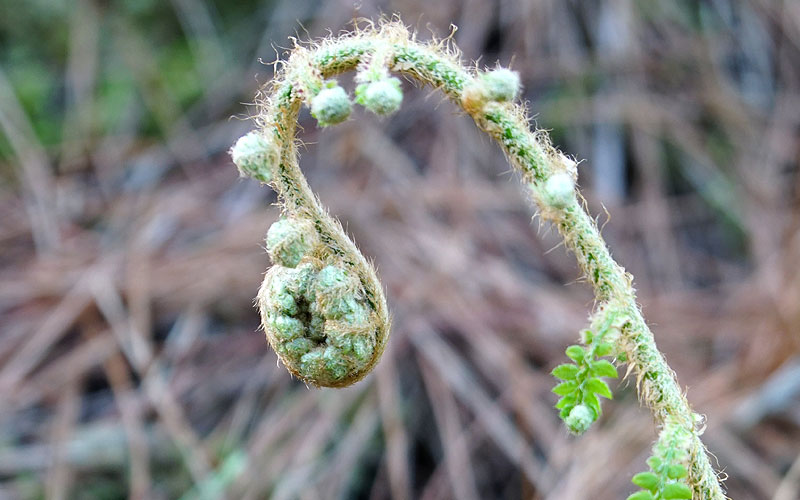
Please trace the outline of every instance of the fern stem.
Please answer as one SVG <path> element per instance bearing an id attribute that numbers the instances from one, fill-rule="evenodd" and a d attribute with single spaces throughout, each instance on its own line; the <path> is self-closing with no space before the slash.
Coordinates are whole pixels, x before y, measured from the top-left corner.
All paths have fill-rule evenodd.
<path id="1" fill-rule="evenodd" d="M 502 80 L 499 92 L 488 88 L 486 74 L 467 69 L 460 63 L 457 52 L 445 42 L 418 43 L 399 22 L 389 22 L 308 46 L 296 46 L 268 89 L 261 97 L 261 111 L 258 120 L 263 135 L 275 143 L 278 149 L 276 164 L 263 166 L 271 170 L 263 175 L 278 193 L 285 214 L 312 222 L 324 247 L 308 258 L 343 266 L 355 273 L 364 289 L 365 298 L 375 315 L 372 327 L 378 330 L 374 358 L 354 376 L 325 385 L 346 385 L 363 377 L 376 362 L 388 337 L 389 318 L 383 294 L 375 272 L 337 222 L 328 215 L 311 191 L 299 167 L 295 139 L 297 117 L 303 103 L 308 104 L 318 82 L 355 69 L 364 62 L 374 72 L 372 59 L 386 61 L 390 70 L 441 90 L 449 99 L 472 117 L 478 126 L 496 140 L 528 186 L 543 218 L 555 224 L 591 285 L 600 308 L 610 303 L 625 316 L 612 340 L 618 353 L 623 353 L 636 374 L 640 398 L 650 408 L 658 427 L 679 426 L 689 437 L 687 447 L 689 484 L 696 499 L 721 500 L 725 497 L 700 438 L 696 423 L 698 418 L 690 406 L 673 372 L 660 352 L 637 304 L 631 276 L 613 259 L 595 223 L 580 202 L 574 184 L 577 174 L 575 163 L 551 146 L 545 133 L 531 130 L 524 107 L 505 100 L 515 95 L 514 82 Z M 501 70 L 496 79 L 508 78 L 509 70 Z"/>

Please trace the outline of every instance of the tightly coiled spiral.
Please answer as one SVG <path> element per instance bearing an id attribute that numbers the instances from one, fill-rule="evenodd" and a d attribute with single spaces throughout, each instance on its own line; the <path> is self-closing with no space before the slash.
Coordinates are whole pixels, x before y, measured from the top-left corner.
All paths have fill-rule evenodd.
<path id="1" fill-rule="evenodd" d="M 386 308 L 376 308 L 358 274 L 335 259 L 328 258 L 314 226 L 307 221 L 290 217 L 281 219 L 272 225 L 267 234 L 267 248 L 274 264 L 266 274 L 257 298 L 263 325 L 269 342 L 287 367 L 294 375 L 315 385 L 335 387 L 348 385 L 360 379 L 369 372 L 381 353 L 388 337 L 388 319 L 380 314 Z"/>
<path id="2" fill-rule="evenodd" d="M 267 248 L 274 264 L 266 275 L 257 297 L 264 330 L 271 345 L 292 374 L 314 386 L 342 387 L 362 379 L 379 360 L 389 336 L 390 320 L 383 291 L 372 266 L 312 193 L 298 165 L 295 135 L 298 113 L 304 103 L 323 128 L 349 119 L 353 106 L 350 96 L 333 78 L 340 73 L 356 69 L 355 102 L 383 117 L 396 111 L 402 103 L 402 83 L 389 72 L 395 72 L 439 89 L 475 120 L 477 125 L 500 144 L 539 208 L 541 217 L 555 224 L 594 290 L 598 306 L 582 339 L 583 346 L 570 346 L 565 353 L 574 362 L 560 365 L 552 373 L 562 381 L 553 391 L 562 397 L 556 405 L 569 429 L 576 434 L 583 432 L 601 415 L 599 396 L 611 398 L 611 391 L 604 379 L 618 376 L 612 361 L 629 363 L 637 376 L 640 395 L 662 429 L 658 447 L 659 464 L 633 481 L 644 489 L 630 498 L 686 498 L 687 491 L 699 499 L 725 499 L 696 427 L 697 417 L 658 348 L 636 302 L 631 276 L 613 260 L 592 218 L 583 210 L 576 191 L 577 164 L 551 146 L 545 133 L 530 130 L 525 108 L 514 102 L 520 91 L 520 78 L 515 72 L 501 68 L 485 72 L 463 68 L 456 50 L 446 42 L 418 43 L 400 22 L 388 22 L 307 46 L 295 46 L 286 62 L 275 63 L 279 70 L 259 101 L 258 130 L 239 139 L 230 152 L 241 173 L 273 186 L 278 194 L 283 216 L 268 231 Z"/>

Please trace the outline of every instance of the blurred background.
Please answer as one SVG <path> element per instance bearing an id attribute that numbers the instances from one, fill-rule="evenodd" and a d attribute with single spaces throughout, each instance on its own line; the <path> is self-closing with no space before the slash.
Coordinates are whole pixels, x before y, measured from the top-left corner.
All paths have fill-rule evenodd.
<path id="1" fill-rule="evenodd" d="M 0 499 L 449 498 L 618 499 L 635 491 L 629 477 L 643 469 L 656 433 L 649 412 L 638 403 L 633 376 L 619 381 L 601 421 L 583 438 L 570 437 L 556 415 L 550 370 L 565 359 L 563 349 L 576 340 L 593 306 L 591 292 L 553 230 L 539 220 L 498 148 L 438 93 L 406 83 L 402 112 L 382 121 L 358 108 L 348 123 L 321 131 L 305 110 L 301 116 L 304 169 L 312 186 L 380 271 L 395 321 L 389 348 L 374 373 L 348 390 L 314 390 L 290 378 L 264 340 L 252 301 L 268 263 L 262 237 L 279 213 L 272 190 L 240 178 L 225 151 L 252 126 L 254 92 L 272 77 L 271 61 L 291 46 L 290 37 L 308 38 L 348 29 L 353 18 L 397 13 L 425 39 L 451 33 L 466 59 L 518 69 L 536 125 L 550 131 L 555 145 L 580 160 L 580 185 L 616 257 L 634 276 L 646 317 L 694 407 L 708 417 L 704 439 L 733 499 L 800 499 L 800 3 L 792 0 L 424 1 L 2 0 L 0 12 Z"/>

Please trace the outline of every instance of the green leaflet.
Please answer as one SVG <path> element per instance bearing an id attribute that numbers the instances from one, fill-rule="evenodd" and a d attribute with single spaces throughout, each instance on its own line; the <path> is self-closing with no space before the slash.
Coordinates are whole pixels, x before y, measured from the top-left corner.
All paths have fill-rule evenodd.
<path id="1" fill-rule="evenodd" d="M 664 486 L 663 492 L 661 498 L 667 500 L 682 499 L 687 500 L 691 500 L 692 496 L 692 493 L 688 486 L 682 483 L 671 483 Z"/>
<path id="2" fill-rule="evenodd" d="M 595 355 L 599 357 L 607 356 L 611 353 L 613 349 L 613 345 L 609 343 L 605 342 L 600 342 L 595 349 Z"/>
<path id="3" fill-rule="evenodd" d="M 570 358 L 577 363 L 581 362 L 584 358 L 585 352 L 583 348 L 577 345 L 572 345 L 566 349 L 566 355 Z"/>
<path id="4" fill-rule="evenodd" d="M 570 394 L 575 391 L 578 387 L 576 383 L 572 382 L 562 382 L 552 389 L 552 392 L 558 395 L 563 396 Z"/>
<path id="5" fill-rule="evenodd" d="M 564 380 L 570 380 L 575 379 L 578 375 L 580 370 L 578 366 L 569 364 L 563 364 L 558 366 L 552 371 L 552 375 L 557 378 Z"/>
<path id="6" fill-rule="evenodd" d="M 598 376 L 605 377 L 618 378 L 618 373 L 616 367 L 606 360 L 601 359 L 598 360 L 591 366 L 592 374 Z"/>
<path id="7" fill-rule="evenodd" d="M 591 378 L 586 383 L 586 388 L 593 393 L 607 398 L 612 400 L 613 396 L 609 387 L 606 382 L 598 378 Z"/>
<path id="8" fill-rule="evenodd" d="M 659 477 L 655 474 L 651 472 L 643 472 L 637 474 L 633 477 L 632 482 L 634 484 L 645 490 L 655 491 L 658 487 L 659 481 Z"/>
<path id="9" fill-rule="evenodd" d="M 681 465 L 671 465 L 666 468 L 666 472 L 667 476 L 671 479 L 678 479 L 686 477 L 688 474 L 685 468 Z"/>

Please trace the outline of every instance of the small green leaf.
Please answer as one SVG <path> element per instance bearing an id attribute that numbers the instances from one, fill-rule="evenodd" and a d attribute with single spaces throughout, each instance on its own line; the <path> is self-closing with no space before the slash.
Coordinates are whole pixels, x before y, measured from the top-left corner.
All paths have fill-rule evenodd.
<path id="1" fill-rule="evenodd" d="M 576 365 L 570 364 L 562 364 L 558 366 L 551 372 L 554 377 L 564 380 L 571 380 L 575 379 L 580 369 Z"/>
<path id="2" fill-rule="evenodd" d="M 640 488 L 654 492 L 656 491 L 658 487 L 659 479 L 657 475 L 651 472 L 642 472 L 635 475 L 632 479 L 632 483 L 640 487 Z"/>
<path id="3" fill-rule="evenodd" d="M 596 361 L 591 364 L 591 373 L 596 376 L 600 376 L 616 378 L 618 377 L 617 369 L 609 361 L 601 359 Z"/>
<path id="4" fill-rule="evenodd" d="M 682 483 L 670 483 L 664 486 L 661 497 L 665 500 L 691 500 L 692 496 L 692 492 L 688 486 Z"/>
<path id="5" fill-rule="evenodd" d="M 569 406 L 560 410 L 559 415 L 562 420 L 565 420 L 569 415 L 574 406 Z"/>
<path id="6" fill-rule="evenodd" d="M 577 363 L 580 363 L 584 359 L 585 353 L 584 349 L 580 346 L 576 345 L 572 345 L 567 348 L 565 352 L 567 356 L 573 360 Z"/>
<path id="7" fill-rule="evenodd" d="M 613 396 L 609 387 L 604 381 L 598 378 L 592 378 L 586 382 L 585 388 L 608 399 L 613 399 Z"/>
<path id="8" fill-rule="evenodd" d="M 567 381 L 559 384 L 555 386 L 552 390 L 552 392 L 560 396 L 564 396 L 573 392 L 577 389 L 577 384 L 571 381 Z"/>
<path id="9" fill-rule="evenodd" d="M 588 329 L 584 330 L 583 329 L 582 335 L 583 333 L 583 342 L 586 344 L 590 344 L 592 341 L 594 336 L 592 331 Z"/>
<path id="10" fill-rule="evenodd" d="M 601 408 L 600 403 L 598 399 L 594 394 L 590 392 L 585 392 L 583 398 L 583 402 L 588 406 L 595 412 L 595 416 L 598 417 L 601 415 Z"/>
<path id="11" fill-rule="evenodd" d="M 687 476 L 688 475 L 685 467 L 679 464 L 673 465 L 668 466 L 666 472 L 667 476 L 671 479 L 679 479 Z"/>
<path id="12" fill-rule="evenodd" d="M 595 349 L 595 355 L 598 357 L 602 357 L 607 355 L 611 353 L 613 349 L 612 344 L 603 342 L 599 344 Z"/>
<path id="13" fill-rule="evenodd" d="M 654 496 L 648 491 L 640 491 L 631 495 L 626 499 L 628 500 L 654 500 Z"/>
<path id="14" fill-rule="evenodd" d="M 576 394 L 571 394 L 563 397 L 559 400 L 555 406 L 555 408 L 560 409 L 566 408 L 568 406 L 574 406 L 576 399 Z"/>
<path id="15" fill-rule="evenodd" d="M 661 461 L 658 457 L 652 456 L 648 458 L 646 462 L 650 468 L 654 471 L 658 471 L 660 467 L 662 462 Z"/>

